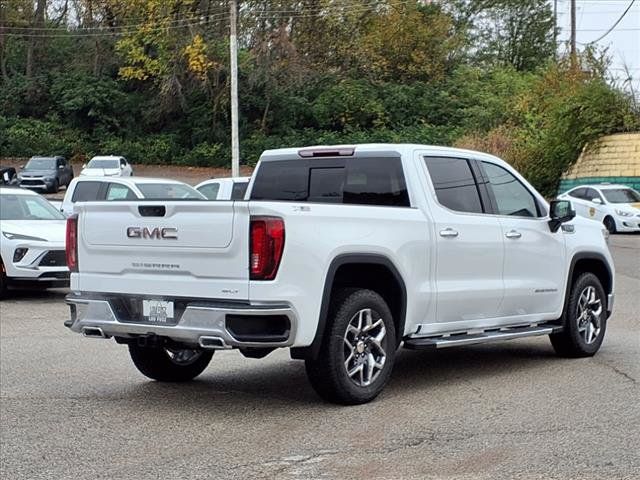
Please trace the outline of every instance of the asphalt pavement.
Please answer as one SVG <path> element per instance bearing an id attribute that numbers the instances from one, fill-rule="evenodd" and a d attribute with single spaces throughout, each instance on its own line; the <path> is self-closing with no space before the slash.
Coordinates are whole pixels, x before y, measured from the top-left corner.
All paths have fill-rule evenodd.
<path id="1" fill-rule="evenodd" d="M 321 402 L 307 383 L 302 362 L 290 360 L 287 351 L 276 351 L 263 360 L 246 359 L 236 352 L 217 352 L 209 368 L 194 382 L 179 385 L 148 382 L 131 364 L 126 348 L 111 341 L 88 339 L 69 332 L 61 323 L 68 317 L 63 289 L 44 293 L 24 293 L 0 303 L 0 475 L 5 479 L 314 479 L 640 479 L 640 236 L 613 236 L 611 243 L 616 263 L 616 303 L 603 346 L 594 358 L 573 360 L 556 358 L 546 337 L 431 352 L 400 351 L 391 383 L 376 401 L 359 407 L 339 407 Z"/>

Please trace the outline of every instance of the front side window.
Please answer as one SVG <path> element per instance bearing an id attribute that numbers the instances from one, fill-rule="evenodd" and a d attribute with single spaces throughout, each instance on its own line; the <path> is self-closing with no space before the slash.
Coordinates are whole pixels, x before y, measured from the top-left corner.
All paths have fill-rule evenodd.
<path id="1" fill-rule="evenodd" d="M 474 213 L 483 213 L 483 210 L 479 192 L 470 166 L 468 160 L 459 158 L 437 157 L 425 157 L 425 161 L 432 181 L 435 189 L 437 199 L 440 204 L 452 210 L 461 212 Z"/>
<path id="2" fill-rule="evenodd" d="M 526 217 L 539 217 L 538 209 L 536 200 L 530 191 L 514 176 L 504 168 L 488 162 L 482 162 L 485 171 L 492 189 L 496 202 L 496 207 L 500 215 L 504 215 Z"/>
<path id="3" fill-rule="evenodd" d="M 220 189 L 220 183 L 211 183 L 202 186 L 198 188 L 198 191 L 204 195 L 207 199 L 212 200 L 216 200 Z"/>
<path id="4" fill-rule="evenodd" d="M 79 202 L 95 201 L 98 200 L 99 191 L 102 184 L 99 182 L 88 181 L 86 182 L 78 182 L 73 193 L 72 199 L 72 203 Z"/>

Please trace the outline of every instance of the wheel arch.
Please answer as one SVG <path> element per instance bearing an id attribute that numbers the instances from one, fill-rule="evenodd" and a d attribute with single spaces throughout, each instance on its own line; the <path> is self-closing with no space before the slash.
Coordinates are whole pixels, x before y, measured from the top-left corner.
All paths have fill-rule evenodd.
<path id="1" fill-rule="evenodd" d="M 388 257 L 378 254 L 342 254 L 333 259 L 326 274 L 316 332 L 312 344 L 308 347 L 292 349 L 292 358 L 317 358 L 326 328 L 330 302 L 335 288 L 347 287 L 368 288 L 381 295 L 389 307 L 393 315 L 398 346 L 402 339 L 406 318 L 407 293 L 404 280 L 395 265 Z"/>
<path id="2" fill-rule="evenodd" d="M 567 304 L 572 286 L 580 274 L 587 272 L 592 273 L 598 277 L 607 295 L 613 294 L 613 273 L 605 256 L 597 252 L 579 252 L 573 256 L 570 264 L 565 294 L 564 309 L 566 312 Z M 607 304 L 607 310 L 610 314 L 610 305 Z"/>

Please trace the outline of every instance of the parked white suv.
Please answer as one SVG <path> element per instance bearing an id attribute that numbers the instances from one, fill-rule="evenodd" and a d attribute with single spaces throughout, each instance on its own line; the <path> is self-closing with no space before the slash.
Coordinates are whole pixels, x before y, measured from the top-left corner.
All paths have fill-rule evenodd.
<path id="1" fill-rule="evenodd" d="M 145 376 L 162 381 L 185 381 L 204 371 L 215 350 L 237 348 L 247 357 L 259 358 L 280 347 L 290 348 L 293 359 L 304 359 L 311 384 L 322 397 L 336 403 L 355 404 L 370 401 L 383 389 L 391 374 L 397 348 L 437 348 L 548 334 L 558 354 L 577 357 L 594 355 L 601 345 L 614 299 L 614 265 L 600 224 L 575 217 L 568 201 L 547 202 L 515 170 L 498 158 L 478 152 L 420 145 L 369 144 L 365 145 L 279 149 L 264 152 L 251 181 L 245 201 L 149 201 L 88 203 L 77 206 L 78 215 L 67 220 L 72 293 L 67 297 L 72 316 L 65 324 L 74 332 L 127 344 L 134 364 Z"/>
<path id="2" fill-rule="evenodd" d="M 69 272 L 66 265 L 65 246 L 65 218 L 46 199 L 32 191 L 9 187 L 0 187 L 0 298 L 5 297 L 10 287 L 36 286 L 42 288 L 54 286 L 67 286 L 69 281 Z"/>
<path id="3" fill-rule="evenodd" d="M 603 223 L 610 233 L 623 232 L 640 232 L 640 193 L 633 189 L 624 185 L 608 184 L 600 184 L 598 185 L 583 185 L 572 189 L 557 197 L 561 199 L 570 200 L 574 206 L 577 215 L 592 219 Z"/>
<path id="4" fill-rule="evenodd" d="M 97 176 L 120 177 L 127 177 L 133 175 L 133 171 L 131 166 L 125 157 L 119 156 L 94 156 L 87 164 L 83 165 L 83 168 L 80 174 L 82 176 Z"/>

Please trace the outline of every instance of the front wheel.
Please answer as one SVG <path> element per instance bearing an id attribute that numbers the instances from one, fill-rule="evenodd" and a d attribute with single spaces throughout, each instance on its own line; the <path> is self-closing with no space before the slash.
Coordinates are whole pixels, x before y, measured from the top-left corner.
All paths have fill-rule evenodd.
<path id="1" fill-rule="evenodd" d="M 1 260 L 0 263 L 0 299 L 6 298 L 7 294 L 7 278 L 4 264 Z"/>
<path id="2" fill-rule="evenodd" d="M 165 382 L 182 382 L 192 380 L 204 371 L 212 359 L 213 352 L 193 349 L 179 349 L 164 347 L 158 347 L 140 346 L 131 342 L 129 349 L 130 355 L 135 366 L 142 374 L 154 380 Z"/>
<path id="3" fill-rule="evenodd" d="M 603 222 L 605 227 L 608 231 L 611 234 L 615 234 L 617 230 L 615 220 L 611 217 L 607 216 L 604 220 Z"/>
<path id="4" fill-rule="evenodd" d="M 305 365 L 308 377 L 315 391 L 324 399 L 334 403 L 352 405 L 365 403 L 374 399 L 382 390 L 389 380 L 393 367 L 397 345 L 393 320 L 390 310 L 382 297 L 374 291 L 363 289 L 343 289 L 333 295 L 329 313 L 327 328 L 318 356 L 314 359 L 307 359 Z"/>
<path id="5" fill-rule="evenodd" d="M 52 193 L 58 193 L 59 189 L 59 182 L 56 178 L 53 183 L 51 188 L 49 191 Z"/>
<path id="6" fill-rule="evenodd" d="M 599 349 L 603 341 L 606 329 L 606 295 L 598 277 L 591 273 L 583 273 L 576 280 L 572 286 L 563 317 L 563 331 L 550 335 L 551 344 L 558 355 L 568 357 L 584 357 L 593 356 Z"/>

